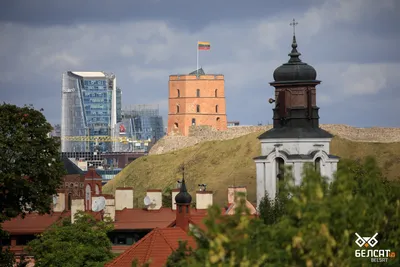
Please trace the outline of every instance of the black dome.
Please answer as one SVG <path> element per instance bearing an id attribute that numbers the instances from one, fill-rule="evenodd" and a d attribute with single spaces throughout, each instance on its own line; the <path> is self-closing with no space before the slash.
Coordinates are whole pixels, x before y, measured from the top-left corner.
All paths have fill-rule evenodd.
<path id="1" fill-rule="evenodd" d="M 183 178 L 180 190 L 180 192 L 176 195 L 175 200 L 176 204 L 190 204 L 192 200 L 192 197 L 187 191 L 185 183 L 185 181 Z"/>
<path id="2" fill-rule="evenodd" d="M 273 75 L 275 82 L 308 81 L 312 81 L 316 80 L 317 74 L 316 70 L 311 66 L 306 63 L 302 62 L 299 57 L 301 54 L 297 50 L 296 36 L 293 36 L 292 50 L 290 54 L 289 53 L 290 58 L 288 62 L 283 64 L 274 71 Z"/>

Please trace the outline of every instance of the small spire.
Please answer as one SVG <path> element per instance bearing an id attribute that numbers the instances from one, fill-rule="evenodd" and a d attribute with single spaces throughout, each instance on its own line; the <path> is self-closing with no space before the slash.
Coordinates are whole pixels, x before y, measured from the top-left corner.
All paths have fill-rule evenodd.
<path id="1" fill-rule="evenodd" d="M 291 63 L 301 62 L 301 59 L 298 57 L 302 54 L 297 51 L 297 43 L 296 39 L 295 30 L 296 25 L 298 25 L 298 21 L 297 23 L 294 18 L 290 25 L 293 26 L 293 36 L 292 45 L 292 50 L 290 54 L 287 55 L 291 57 L 290 58 L 288 62 Z"/>
<path id="2" fill-rule="evenodd" d="M 185 182 L 185 165 L 183 162 L 182 167 L 182 179 L 180 187 L 180 192 L 187 192 L 187 190 Z"/>

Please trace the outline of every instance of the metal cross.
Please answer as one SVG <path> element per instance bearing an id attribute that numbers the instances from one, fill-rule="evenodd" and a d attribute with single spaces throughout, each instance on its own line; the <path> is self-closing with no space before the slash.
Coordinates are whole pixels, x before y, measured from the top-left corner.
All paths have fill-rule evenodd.
<path id="1" fill-rule="evenodd" d="M 295 28 L 297 24 L 298 26 L 298 22 L 294 21 L 296 20 L 294 18 L 293 20 L 290 24 L 290 26 L 293 26 L 293 35 L 295 35 Z"/>

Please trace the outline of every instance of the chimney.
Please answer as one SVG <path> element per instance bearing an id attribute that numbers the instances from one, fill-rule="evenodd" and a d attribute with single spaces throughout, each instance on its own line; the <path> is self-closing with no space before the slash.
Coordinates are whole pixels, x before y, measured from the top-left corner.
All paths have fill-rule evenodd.
<path id="1" fill-rule="evenodd" d="M 162 206 L 162 190 L 158 189 L 150 189 L 146 191 L 146 196 L 148 196 L 152 202 L 151 203 L 147 208 L 149 210 L 159 210 Z"/>
<path id="2" fill-rule="evenodd" d="M 247 201 L 247 188 L 244 186 L 232 186 L 228 187 L 228 204 L 230 204 L 234 203 L 238 200 L 237 197 L 238 193 L 243 193 L 245 194 L 245 198 Z"/>
<path id="3" fill-rule="evenodd" d="M 115 195 L 115 210 L 123 210 L 124 208 L 131 209 L 133 208 L 133 201 L 134 203 L 133 196 L 133 188 L 131 187 L 119 187 L 121 188 L 116 188 Z"/>
<path id="4" fill-rule="evenodd" d="M 178 193 L 179 193 L 180 189 L 178 188 L 174 189 L 173 188 L 171 192 L 172 200 L 172 210 L 176 210 L 176 205 L 175 198 Z"/>
<path id="5" fill-rule="evenodd" d="M 56 204 L 53 203 L 53 212 L 63 212 L 65 210 L 66 206 L 65 203 L 66 205 L 65 193 L 63 192 L 58 192 L 56 196 L 55 195 L 56 203 Z"/>
<path id="6" fill-rule="evenodd" d="M 75 219 L 75 214 L 79 211 L 84 211 L 85 209 L 85 203 L 84 199 L 80 198 L 73 198 L 71 202 L 71 222 L 74 223 Z"/>
<path id="7" fill-rule="evenodd" d="M 206 188 L 206 184 L 199 184 L 199 189 L 196 193 L 196 209 L 206 209 L 213 204 L 213 192 L 211 191 L 207 191 Z"/>

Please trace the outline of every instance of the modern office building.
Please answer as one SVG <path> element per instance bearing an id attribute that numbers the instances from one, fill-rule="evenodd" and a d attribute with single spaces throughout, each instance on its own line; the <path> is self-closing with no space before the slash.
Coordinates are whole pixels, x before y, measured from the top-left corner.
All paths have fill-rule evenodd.
<path id="1" fill-rule="evenodd" d="M 112 147 L 114 128 L 121 117 L 121 91 L 116 85 L 116 78 L 114 74 L 108 74 L 104 72 L 77 72 L 69 71 L 63 74 L 62 83 L 62 107 L 61 130 L 61 148 L 62 152 L 104 152 L 111 151 Z"/>
<path id="2" fill-rule="evenodd" d="M 114 142 L 114 152 L 148 152 L 152 145 L 165 135 L 164 125 L 162 117 L 159 113 L 159 107 L 151 105 L 136 105 L 134 106 L 128 107 L 122 110 L 122 119 L 115 128 L 115 136 L 119 137 L 118 141 Z M 126 142 L 120 142 L 119 140 L 126 138 Z"/>

